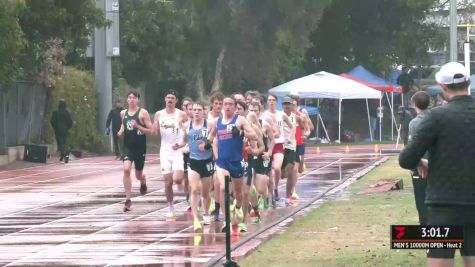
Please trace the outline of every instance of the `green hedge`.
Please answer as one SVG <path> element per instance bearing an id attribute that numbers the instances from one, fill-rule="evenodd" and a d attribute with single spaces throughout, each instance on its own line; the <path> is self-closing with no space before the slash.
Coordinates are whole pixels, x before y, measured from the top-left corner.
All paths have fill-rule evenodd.
<path id="1" fill-rule="evenodd" d="M 73 126 L 70 132 L 70 143 L 71 149 L 78 150 L 85 150 L 97 153 L 102 153 L 106 152 L 105 144 L 105 140 L 98 132 L 96 128 L 96 93 L 93 73 L 76 69 L 72 67 L 64 67 L 64 72 L 57 80 L 55 86 L 51 90 L 47 112 L 48 136 L 48 141 L 53 143 L 54 137 L 54 132 L 49 122 L 53 111 L 57 109 L 57 104 L 60 99 L 65 99 L 67 107 L 72 116 L 73 122 Z"/>

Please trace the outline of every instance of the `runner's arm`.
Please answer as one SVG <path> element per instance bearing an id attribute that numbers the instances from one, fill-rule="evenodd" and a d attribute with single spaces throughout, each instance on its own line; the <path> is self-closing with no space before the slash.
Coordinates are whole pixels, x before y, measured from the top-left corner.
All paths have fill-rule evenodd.
<path id="1" fill-rule="evenodd" d="M 207 139 L 208 139 L 212 144 L 216 136 L 216 127 L 217 119 L 207 120 L 209 132 Z"/>
<path id="2" fill-rule="evenodd" d="M 148 111 L 144 109 L 141 109 L 139 116 L 139 118 L 141 121 L 145 126 L 146 127 L 141 126 L 138 124 L 137 123 L 134 127 L 138 129 L 144 134 L 149 135 L 153 135 L 153 131 L 152 124 Z"/>
<path id="3" fill-rule="evenodd" d="M 267 160 L 268 159 L 272 156 L 272 152 L 275 144 L 275 140 L 271 126 L 269 124 L 265 124 L 264 128 L 267 134 L 268 138 L 268 150 L 266 151 L 264 151 L 263 158 Z"/>
<path id="4" fill-rule="evenodd" d="M 121 137 L 123 136 L 124 128 L 124 122 L 123 124 L 124 117 L 126 110 L 122 110 L 120 113 L 121 117 L 121 126 L 117 134 L 119 136 L 117 137 Z"/>
<path id="5" fill-rule="evenodd" d="M 307 127 L 310 132 L 314 130 L 314 125 L 311 119 L 309 114 L 308 114 L 306 110 L 303 111 L 305 112 L 302 112 L 304 115 L 305 120 L 307 124 Z"/>
<path id="6" fill-rule="evenodd" d="M 257 136 L 257 140 L 255 141 L 250 141 L 252 142 L 256 142 L 256 146 L 258 146 L 255 148 L 251 146 L 252 151 L 251 152 L 252 155 L 256 156 L 261 155 L 264 151 L 265 149 L 263 141 L 263 135 L 262 131 L 254 125 L 250 126 L 252 127 Z"/>
<path id="7" fill-rule="evenodd" d="M 243 131 L 244 135 L 243 136 L 247 138 L 249 140 L 256 141 L 257 139 L 257 135 L 254 130 L 251 126 L 247 120 L 240 116 L 239 116 L 236 125 L 237 123 L 238 128 L 239 128 Z"/>
<path id="8" fill-rule="evenodd" d="M 307 139 L 310 134 L 310 132 L 308 128 L 308 124 L 307 124 L 304 116 L 299 116 L 301 117 L 297 117 L 297 123 L 300 125 L 302 125 L 302 137 L 304 140 Z"/>
<path id="9" fill-rule="evenodd" d="M 157 111 L 154 116 L 154 121 L 152 126 L 153 134 L 154 136 L 158 136 L 160 131 L 159 122 L 160 113 L 161 112 Z"/>
<path id="10" fill-rule="evenodd" d="M 290 142 L 295 139 L 295 134 L 291 134 L 294 133 L 295 133 L 294 125 L 291 123 L 289 117 L 285 114 L 282 115 L 283 122 L 287 124 L 289 128 L 290 133 L 290 139 L 286 139 L 285 141 L 288 142 Z"/>
<path id="11" fill-rule="evenodd" d="M 177 150 L 178 149 L 184 147 L 188 142 L 188 127 L 186 127 L 187 123 L 180 123 L 181 129 L 183 133 L 183 139 L 181 140 L 181 144 L 177 144 L 173 145 L 173 149 Z"/>

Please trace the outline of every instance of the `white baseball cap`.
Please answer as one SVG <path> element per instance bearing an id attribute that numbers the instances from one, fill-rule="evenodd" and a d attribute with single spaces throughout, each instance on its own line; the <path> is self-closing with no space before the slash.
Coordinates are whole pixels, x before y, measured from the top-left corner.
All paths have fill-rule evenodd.
<path id="1" fill-rule="evenodd" d="M 457 62 L 449 62 L 441 67 L 441 69 L 436 73 L 435 78 L 438 83 L 447 85 L 450 84 L 456 84 L 468 81 L 470 80 L 470 76 L 467 71 L 464 65 L 461 64 Z M 462 77 L 455 77 L 456 75 Z"/>
<path id="2" fill-rule="evenodd" d="M 298 97 L 299 95 L 299 93 L 297 89 L 293 88 L 292 88 L 289 93 L 288 95 L 292 97 L 295 97 L 293 96 Z"/>

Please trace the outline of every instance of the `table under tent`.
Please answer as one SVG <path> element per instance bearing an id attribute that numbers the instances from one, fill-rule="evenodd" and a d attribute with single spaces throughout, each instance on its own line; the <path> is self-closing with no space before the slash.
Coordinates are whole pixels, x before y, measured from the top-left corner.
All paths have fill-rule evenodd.
<path id="1" fill-rule="evenodd" d="M 362 84 L 346 78 L 323 71 L 317 73 L 302 77 L 288 82 L 268 90 L 270 94 L 280 97 L 288 95 L 292 92 L 292 94 L 298 94 L 299 97 L 303 99 L 338 99 L 338 139 L 341 139 L 341 108 L 342 100 L 353 99 L 381 99 L 381 94 L 380 92 Z M 318 114 L 328 140 L 331 141 L 326 130 L 320 114 Z M 371 127 L 368 104 L 367 106 L 368 124 L 370 132 L 371 131 Z"/>
<path id="2" fill-rule="evenodd" d="M 363 66 L 359 65 L 347 73 L 339 75 L 345 78 L 350 79 L 382 92 L 382 93 L 387 99 L 391 114 L 391 139 L 394 140 L 394 127 L 396 127 L 399 136 L 400 131 L 400 127 L 398 127 L 395 117 L 394 106 L 394 94 L 399 95 L 403 92 L 401 86 L 397 84 L 390 81 L 385 80 L 377 76 L 369 71 L 365 68 Z M 379 134 L 381 142 L 382 131 L 381 128 L 382 120 L 382 116 L 379 116 L 380 132 Z M 380 99 L 379 107 L 383 106 L 381 102 L 382 98 Z M 403 103 L 402 96 L 401 98 L 401 106 Z M 392 96 L 389 99 L 389 93 Z M 371 141 L 373 138 L 371 135 Z M 372 131 L 369 132 L 372 133 Z"/>

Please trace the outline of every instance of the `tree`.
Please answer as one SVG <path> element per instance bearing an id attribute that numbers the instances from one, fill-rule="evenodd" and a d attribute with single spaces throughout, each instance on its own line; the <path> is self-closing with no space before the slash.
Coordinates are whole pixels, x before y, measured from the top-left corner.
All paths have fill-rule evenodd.
<path id="1" fill-rule="evenodd" d="M 312 73 L 320 70 L 324 70 L 336 73 L 344 72 L 361 63 L 373 71 L 382 71 L 387 70 L 394 64 L 420 64 L 428 61 L 428 44 L 438 36 L 435 25 L 423 23 L 427 11 L 436 4 L 436 0 L 406 0 L 402 1 L 380 0 L 362 0 L 358 1 L 344 0 L 335 0 L 325 11 L 322 19 L 317 28 L 311 35 L 312 47 L 307 51 L 306 60 L 306 70 Z"/>
<path id="2" fill-rule="evenodd" d="M 278 81 L 290 76 L 295 72 L 302 73 L 298 66 L 303 56 L 303 52 L 308 45 L 309 28 L 313 28 L 328 1 L 301 0 L 297 1 L 285 0 L 240 1 L 234 0 L 185 0 L 170 2 L 124 0 L 121 4 L 122 53 L 121 58 L 125 78 L 133 84 L 148 87 L 147 95 L 155 94 L 156 89 L 172 86 L 183 94 L 201 99 L 215 90 L 227 92 L 240 91 L 251 89 L 267 89 L 274 84 L 274 77 Z M 292 66 L 292 74 L 287 73 L 289 62 Z M 300 59 L 294 61 L 294 56 Z"/>
<path id="3" fill-rule="evenodd" d="M 94 0 L 75 1 L 69 0 L 44 0 L 40 1 L 30 0 L 25 0 L 26 7 L 19 15 L 19 22 L 25 34 L 28 45 L 21 59 L 21 63 L 25 70 L 26 77 L 34 77 L 45 67 L 44 64 L 47 61 L 48 41 L 55 39 L 61 39 L 63 47 L 68 50 L 66 60 L 69 64 L 84 67 L 86 58 L 85 51 L 89 43 L 89 37 L 94 31 L 95 27 L 107 26 L 108 24 L 102 11 L 96 7 Z"/>
<path id="4" fill-rule="evenodd" d="M 17 19 L 18 14 L 25 8 L 25 4 L 23 1 L 9 0 L 4 0 L 0 6 L 0 35 L 2 39 L 0 45 L 0 84 L 5 85 L 14 82 L 21 73 L 21 69 L 18 60 L 19 55 L 26 45 L 26 41 L 22 30 Z"/>

